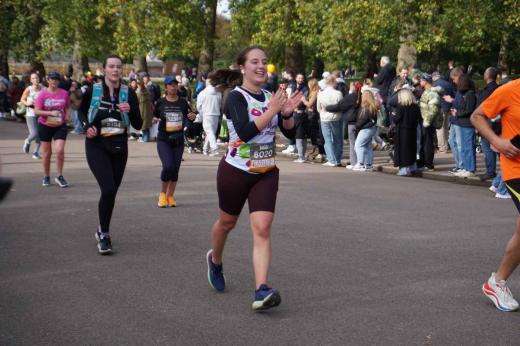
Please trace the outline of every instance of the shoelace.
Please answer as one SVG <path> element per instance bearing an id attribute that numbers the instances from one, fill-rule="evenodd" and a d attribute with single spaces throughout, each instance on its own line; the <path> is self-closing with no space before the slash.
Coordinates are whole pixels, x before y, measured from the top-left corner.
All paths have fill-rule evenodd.
<path id="1" fill-rule="evenodd" d="M 502 294 L 502 298 L 504 298 L 508 301 L 511 302 L 513 298 L 512 299 L 512 294 L 510 290 L 505 284 L 506 283 L 497 283 L 497 286 L 500 290 Z"/>

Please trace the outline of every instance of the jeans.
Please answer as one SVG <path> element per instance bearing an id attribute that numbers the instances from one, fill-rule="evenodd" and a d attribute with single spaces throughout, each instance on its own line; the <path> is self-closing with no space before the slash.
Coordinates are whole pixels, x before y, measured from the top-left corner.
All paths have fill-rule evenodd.
<path id="1" fill-rule="evenodd" d="M 325 143 L 325 151 L 328 161 L 333 164 L 336 165 L 340 164 L 342 152 L 343 144 L 342 131 L 341 127 L 342 125 L 342 121 L 321 121 L 321 127 Z"/>
<path id="2" fill-rule="evenodd" d="M 501 171 L 498 171 L 496 176 L 495 177 L 492 182 L 492 186 L 493 186 L 498 189 L 497 190 L 498 193 L 503 195 L 507 195 L 510 193 L 509 192 L 502 178 Z"/>
<path id="3" fill-rule="evenodd" d="M 455 162 L 455 166 L 458 170 L 463 168 L 462 156 L 461 151 L 462 146 L 461 137 L 461 127 L 455 124 L 451 124 L 449 132 L 449 144 L 451 148 L 453 156 Z"/>
<path id="4" fill-rule="evenodd" d="M 142 134 L 142 141 L 145 142 L 149 142 L 150 138 L 150 129 L 148 128 L 149 129 L 145 129 L 141 130 Z"/>
<path id="5" fill-rule="evenodd" d="M 72 123 L 74 127 L 74 131 L 77 133 L 84 133 L 83 126 L 79 118 L 79 115 L 78 110 L 72 110 Z"/>
<path id="6" fill-rule="evenodd" d="M 375 134 L 376 130 L 376 126 L 370 127 L 372 128 L 364 129 L 360 130 L 357 136 L 355 144 L 355 149 L 357 157 L 358 164 L 363 164 L 366 166 L 372 166 L 373 162 L 373 158 L 372 139 Z"/>
<path id="7" fill-rule="evenodd" d="M 305 156 L 307 145 L 307 139 L 298 139 L 298 138 L 294 141 L 296 141 L 296 146 L 299 160 L 305 160 Z"/>
<path id="8" fill-rule="evenodd" d="M 483 137 L 481 137 L 481 144 L 482 150 L 484 154 L 485 159 L 486 173 L 489 177 L 492 177 L 496 175 L 496 163 L 497 155 L 491 148 L 489 141 L 488 141 Z"/>
<path id="9" fill-rule="evenodd" d="M 354 166 L 357 162 L 357 157 L 355 149 L 356 135 L 356 128 L 355 124 L 348 124 L 348 128 L 349 146 L 349 160 L 351 165 Z"/>
<path id="10" fill-rule="evenodd" d="M 461 140 L 462 144 L 461 151 L 463 166 L 465 170 L 474 173 L 476 169 L 475 135 L 475 131 L 473 127 L 461 127 Z"/>

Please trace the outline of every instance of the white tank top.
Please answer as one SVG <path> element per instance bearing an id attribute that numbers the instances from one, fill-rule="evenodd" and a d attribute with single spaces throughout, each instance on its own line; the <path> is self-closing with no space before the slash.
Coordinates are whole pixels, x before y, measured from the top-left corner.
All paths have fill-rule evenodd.
<path id="1" fill-rule="evenodd" d="M 275 167 L 275 145 L 274 141 L 278 124 L 278 117 L 274 116 L 270 123 L 257 135 L 247 142 L 243 142 L 239 137 L 235 129 L 231 119 L 227 119 L 229 134 L 229 146 L 225 158 L 226 161 L 233 166 L 249 173 L 255 174 L 268 172 Z M 247 102 L 247 108 L 249 117 L 249 121 L 254 121 L 255 118 L 261 115 L 266 111 L 272 94 L 264 89 L 262 91 L 266 99 L 262 102 L 257 100 L 241 88 L 237 87 L 233 90 L 240 92 L 244 97 Z"/>
<path id="2" fill-rule="evenodd" d="M 32 85 L 28 87 L 29 89 L 29 94 L 27 98 L 27 103 L 30 105 L 34 105 L 34 103 L 43 87 L 41 86 L 40 85 L 40 90 L 35 90 L 34 86 Z M 33 107 L 26 107 L 26 117 L 33 117 L 35 116 L 34 109 Z"/>

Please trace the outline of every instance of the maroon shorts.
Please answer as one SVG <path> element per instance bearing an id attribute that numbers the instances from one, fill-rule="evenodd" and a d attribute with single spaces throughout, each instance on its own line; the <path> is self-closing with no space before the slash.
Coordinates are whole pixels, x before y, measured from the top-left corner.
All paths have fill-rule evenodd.
<path id="1" fill-rule="evenodd" d="M 274 213 L 278 188 L 279 178 L 279 171 L 277 167 L 268 172 L 259 174 L 252 174 L 239 169 L 229 164 L 222 158 L 219 165 L 217 173 L 217 187 L 220 209 L 231 215 L 238 216 L 247 200 L 249 207 L 249 212 L 252 213 L 258 211 L 265 211 Z"/>

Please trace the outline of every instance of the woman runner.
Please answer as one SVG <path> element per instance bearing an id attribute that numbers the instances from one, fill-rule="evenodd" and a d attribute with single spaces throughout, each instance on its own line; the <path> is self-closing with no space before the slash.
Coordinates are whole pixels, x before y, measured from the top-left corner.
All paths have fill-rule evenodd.
<path id="1" fill-rule="evenodd" d="M 235 226 L 243 206 L 247 200 L 249 205 L 250 219 L 253 235 L 253 263 L 256 285 L 254 301 L 252 306 L 253 310 L 263 310 L 279 305 L 281 301 L 279 292 L 267 285 L 271 253 L 271 226 L 274 215 L 279 176 L 279 172 L 274 160 L 275 148 L 274 140 L 277 127 L 281 128 L 282 132 L 288 136 L 293 137 L 294 120 L 291 114 L 302 99 L 301 93 L 296 92 L 289 99 L 285 91 L 279 90 L 273 95 L 260 87 L 267 82 L 267 59 L 264 49 L 257 47 L 248 47 L 239 54 L 237 62 L 242 74 L 237 76 L 243 80 L 229 95 L 225 107 L 225 113 L 230 117 L 227 121 L 230 135 L 228 151 L 220 162 L 217 174 L 217 188 L 219 199 L 219 217 L 212 228 L 212 249 L 207 252 L 208 279 L 211 286 L 218 291 L 225 290 L 225 279 L 223 273 L 223 251 L 228 234 Z M 213 81 L 214 85 L 229 83 L 229 79 L 216 72 Z"/>
<path id="2" fill-rule="evenodd" d="M 67 122 L 70 116 L 70 101 L 68 93 L 64 90 L 59 88 L 60 74 L 57 72 L 51 72 L 48 76 L 48 89 L 41 90 L 35 102 L 35 114 L 39 116 L 38 123 L 38 132 L 40 139 L 43 159 L 44 175 L 42 186 L 50 186 L 50 163 L 52 152 L 51 142 L 54 138 L 54 147 L 56 154 L 56 167 L 57 175 L 54 181 L 62 188 L 68 187 L 68 183 L 63 176 L 64 156 L 64 148 L 67 135 Z"/>
<path id="3" fill-rule="evenodd" d="M 24 142 L 23 149 L 24 153 L 28 154 L 30 150 L 31 141 L 35 141 L 36 145 L 32 155 L 33 159 L 41 159 L 39 152 L 40 146 L 40 142 L 38 132 L 38 118 L 35 113 L 34 108 L 34 103 L 43 87 L 40 83 L 40 79 L 37 73 L 32 73 L 30 76 L 31 85 L 26 88 L 21 98 L 21 102 L 25 104 L 26 108 L 26 121 L 29 132 L 28 136 Z"/>
<path id="4" fill-rule="evenodd" d="M 81 120 L 85 125 L 86 133 L 85 150 L 88 164 L 99 185 L 101 192 L 98 208 L 99 219 L 100 223 L 95 234 L 99 254 L 106 254 L 112 252 L 112 246 L 109 231 L 110 222 L 117 192 L 124 174 L 128 155 L 128 142 L 127 128 L 130 124 L 136 129 L 140 129 L 142 124 L 137 97 L 134 90 L 121 83 L 122 73 L 122 59 L 116 55 L 109 55 L 103 63 L 104 75 L 102 81 L 88 88 L 83 98 L 79 109 Z"/>
<path id="5" fill-rule="evenodd" d="M 184 147 L 184 139 L 183 130 L 188 120 L 192 121 L 196 118 L 187 101 L 183 98 L 178 96 L 178 82 L 173 76 L 167 76 L 164 82 L 166 89 L 166 96 L 158 100 L 155 110 L 153 123 L 159 122 L 159 126 L 157 140 L 157 150 L 163 166 L 161 174 L 161 191 L 158 203 L 158 207 L 162 208 L 169 207 L 176 207 L 176 203 L 173 196 L 175 191 L 179 171 L 182 159 Z"/>

